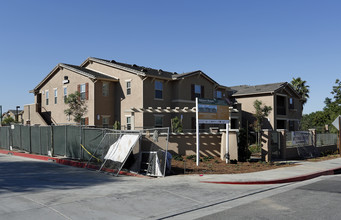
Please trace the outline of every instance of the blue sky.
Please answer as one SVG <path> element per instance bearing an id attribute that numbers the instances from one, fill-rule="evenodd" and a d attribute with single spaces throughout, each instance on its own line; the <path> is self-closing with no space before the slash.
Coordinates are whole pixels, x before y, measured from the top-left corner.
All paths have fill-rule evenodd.
<path id="1" fill-rule="evenodd" d="M 3 107 L 3 111 L 34 102 L 34 95 L 29 93 L 58 63 L 65 63 L 79 65 L 89 56 L 134 64 L 181 73 L 200 69 L 224 86 L 251 85 L 290 81 L 295 77 L 301 77 L 310 87 L 310 98 L 304 108 L 304 114 L 323 109 L 325 97 L 333 97 L 330 93 L 337 78 L 341 79 L 341 1 L 287 0 L 233 0 L 211 1 L 190 0 L 154 1 L 125 1 L 103 0 L 99 1 L 79 0 L 37 1 L 0 0 L 0 64 L 1 68 L 0 103 Z"/>

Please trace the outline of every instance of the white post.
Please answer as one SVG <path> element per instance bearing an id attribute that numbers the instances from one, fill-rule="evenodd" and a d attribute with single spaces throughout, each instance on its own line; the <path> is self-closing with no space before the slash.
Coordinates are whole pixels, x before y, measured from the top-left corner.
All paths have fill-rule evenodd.
<path id="1" fill-rule="evenodd" d="M 199 166 L 200 152 L 199 145 L 200 147 L 199 132 L 199 122 L 198 115 L 199 117 L 198 110 L 199 112 L 198 103 L 198 98 L 196 98 L 196 146 L 197 144 L 196 149 L 196 165 Z"/>
<path id="2" fill-rule="evenodd" d="M 229 121 L 226 125 L 226 163 L 229 163 L 229 157 L 228 159 L 229 153 Z"/>

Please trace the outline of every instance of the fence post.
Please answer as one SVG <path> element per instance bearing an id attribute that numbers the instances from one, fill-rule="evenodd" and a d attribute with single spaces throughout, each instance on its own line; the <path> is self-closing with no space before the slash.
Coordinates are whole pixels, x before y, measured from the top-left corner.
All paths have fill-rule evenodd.
<path id="1" fill-rule="evenodd" d="M 52 130 L 54 130 L 52 125 L 50 126 L 51 130 L 50 128 L 51 132 L 51 137 L 50 141 L 51 139 L 51 143 L 50 154 L 52 155 L 48 155 L 52 157 L 54 156 L 54 131 Z"/>
<path id="2" fill-rule="evenodd" d="M 64 126 L 65 130 L 65 134 L 64 132 L 65 136 L 64 134 L 65 141 L 64 142 L 65 146 L 64 151 L 65 149 L 64 156 L 65 157 L 67 157 L 67 153 L 66 155 L 67 151 L 67 126 Z"/>
<path id="3" fill-rule="evenodd" d="M 32 153 L 32 137 L 31 130 L 31 126 L 29 126 L 29 140 L 30 138 L 29 143 L 29 153 Z"/>
<path id="4" fill-rule="evenodd" d="M 83 136 L 82 126 L 80 126 L 80 144 L 84 146 L 83 141 L 83 137 L 82 134 Z M 84 157 L 83 156 L 83 148 L 80 146 L 79 145 L 80 149 L 80 157 L 81 161 L 82 161 Z"/>
<path id="5" fill-rule="evenodd" d="M 19 128 L 19 143 L 20 147 L 19 145 L 20 150 L 23 150 L 22 141 L 22 129 L 23 125 L 20 125 Z"/>
<path id="6" fill-rule="evenodd" d="M 41 128 L 39 125 L 39 147 L 40 155 L 42 155 L 42 150 L 41 137 L 42 136 L 41 133 Z"/>
<path id="7" fill-rule="evenodd" d="M 278 129 L 277 132 L 280 132 L 280 147 L 281 155 L 281 159 L 285 159 L 287 158 L 287 154 L 286 147 L 287 149 L 286 143 L 286 139 L 287 131 L 284 129 Z"/>
<path id="8" fill-rule="evenodd" d="M 270 162 L 272 160 L 271 156 L 272 152 L 271 145 L 271 133 L 269 129 L 265 129 L 261 131 L 261 156 L 263 161 Z"/>
<path id="9" fill-rule="evenodd" d="M 309 129 L 310 134 L 311 132 L 312 138 L 312 145 L 315 147 L 317 147 L 316 142 L 317 141 L 316 134 L 316 129 Z"/>

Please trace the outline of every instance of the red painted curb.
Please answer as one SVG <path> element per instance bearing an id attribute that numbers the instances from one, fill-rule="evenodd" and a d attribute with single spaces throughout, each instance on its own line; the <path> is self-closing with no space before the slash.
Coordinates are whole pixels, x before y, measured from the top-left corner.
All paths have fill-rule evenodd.
<path id="1" fill-rule="evenodd" d="M 273 180 L 255 181 L 242 181 L 238 182 L 220 181 L 199 181 L 203 183 L 223 184 L 228 184 L 243 185 L 247 185 L 266 184 L 280 184 L 285 183 L 302 181 L 318 177 L 324 175 L 334 175 L 334 171 L 337 170 L 341 169 L 341 167 L 337 168 L 336 168 L 328 170 L 315 173 L 311 174 L 294 177 L 290 178 Z"/>
<path id="2" fill-rule="evenodd" d="M 63 159 L 52 157 L 40 155 L 36 155 L 27 153 L 23 153 L 5 150 L 1 150 L 0 148 L 0 153 L 3 154 L 10 154 L 10 155 L 23 157 L 40 160 L 47 161 L 54 161 L 54 162 L 59 164 L 71 166 L 81 168 L 85 168 L 86 164 L 85 162 L 80 162 Z M 120 171 L 119 174 L 122 175 L 139 177 L 143 177 L 145 178 L 147 177 L 139 174 L 136 174 L 123 171 Z M 106 168 L 101 169 L 106 172 L 115 172 L 115 170 Z M 99 169 L 99 166 L 89 165 L 88 168 L 93 169 Z"/>

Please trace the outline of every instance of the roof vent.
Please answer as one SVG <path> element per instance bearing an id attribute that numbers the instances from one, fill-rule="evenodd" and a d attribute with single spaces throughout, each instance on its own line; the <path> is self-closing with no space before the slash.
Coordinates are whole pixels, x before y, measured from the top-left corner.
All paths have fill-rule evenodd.
<path id="1" fill-rule="evenodd" d="M 134 67 L 139 67 L 135 64 L 131 65 Z"/>
<path id="2" fill-rule="evenodd" d="M 111 60 L 111 63 L 116 63 L 116 61 L 115 60 Z"/>
<path id="3" fill-rule="evenodd" d="M 177 72 L 173 72 L 173 74 L 179 74 Z"/>
<path id="4" fill-rule="evenodd" d="M 160 75 L 162 71 L 163 73 L 163 71 L 164 70 L 160 69 L 159 68 L 158 72 Z"/>

